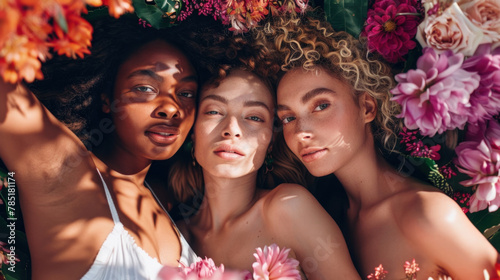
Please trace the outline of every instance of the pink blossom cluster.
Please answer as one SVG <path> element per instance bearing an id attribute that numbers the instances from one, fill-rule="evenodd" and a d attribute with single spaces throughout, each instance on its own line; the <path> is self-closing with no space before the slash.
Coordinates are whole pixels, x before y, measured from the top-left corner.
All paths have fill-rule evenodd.
<path id="1" fill-rule="evenodd" d="M 166 266 L 162 268 L 158 275 L 158 279 L 165 280 L 252 280 L 277 280 L 281 279 L 294 280 L 300 280 L 301 278 L 298 268 L 299 262 L 292 258 L 288 258 L 290 249 L 283 248 L 282 251 L 275 243 L 270 246 L 264 246 L 265 249 L 257 248 L 254 256 L 256 260 L 253 264 L 253 273 L 246 271 L 229 271 L 224 269 L 224 264 L 217 267 L 212 259 L 208 258 L 203 259 L 198 258 L 197 262 L 192 264 L 188 267 L 177 267 L 177 268 Z"/>
<path id="2" fill-rule="evenodd" d="M 493 120 L 476 126 L 470 124 L 466 141 L 459 144 L 456 149 L 457 157 L 456 164 L 459 171 L 471 177 L 471 179 L 460 182 L 465 186 L 473 187 L 477 188 L 475 192 L 470 199 L 470 212 L 476 212 L 487 208 L 491 212 L 496 211 L 500 205 L 500 125 L 497 121 Z"/>
<path id="3" fill-rule="evenodd" d="M 418 8 L 418 1 L 410 0 L 383 0 L 376 1 L 368 12 L 367 17 L 366 24 L 363 30 L 362 35 L 367 37 L 368 41 L 368 48 L 372 51 L 378 52 L 389 62 L 394 63 L 404 60 L 403 58 L 408 52 L 416 47 L 416 43 L 413 39 L 416 34 L 418 26 L 422 18 Z"/>
<path id="4" fill-rule="evenodd" d="M 411 131 L 404 127 L 402 131 L 398 134 L 401 138 L 400 144 L 401 143 L 406 145 L 406 151 L 410 152 L 411 156 L 429 158 L 433 160 L 439 160 L 441 157 L 439 153 L 438 153 L 441 148 L 439 144 L 429 147 L 422 142 L 423 141 L 417 138 L 418 130 Z"/>
<path id="5" fill-rule="evenodd" d="M 431 136 L 448 130 L 463 129 L 467 123 L 477 124 L 491 119 L 500 112 L 500 47 L 500 12 L 500 1 L 494 0 L 451 1 L 424 0 L 423 4 L 426 10 L 425 19 L 418 27 L 416 38 L 424 48 L 422 56 L 417 60 L 417 69 L 410 70 L 406 73 L 396 75 L 397 87 L 392 90 L 393 99 L 402 105 L 402 113 L 398 116 L 404 119 L 405 125 L 411 129 L 419 129 L 422 135 Z"/>
<path id="6" fill-rule="evenodd" d="M 455 201 L 461 205 L 465 205 L 461 208 L 464 213 L 469 213 L 470 201 L 471 194 L 467 193 L 459 192 L 455 192 L 452 197 Z"/>
<path id="7" fill-rule="evenodd" d="M 433 137 L 436 133 L 440 134 L 448 130 L 463 129 L 467 123 L 475 124 L 489 120 L 500 112 L 500 48 L 492 51 L 490 45 L 486 44 L 478 48 L 475 55 L 465 60 L 463 54 L 449 51 L 439 54 L 432 48 L 425 48 L 422 55 L 417 62 L 417 69 L 412 69 L 405 73 L 398 74 L 395 78 L 398 84 L 391 92 L 394 100 L 402 106 L 402 112 L 398 117 L 404 118 L 405 126 L 411 129 L 419 129 L 420 134 Z"/>

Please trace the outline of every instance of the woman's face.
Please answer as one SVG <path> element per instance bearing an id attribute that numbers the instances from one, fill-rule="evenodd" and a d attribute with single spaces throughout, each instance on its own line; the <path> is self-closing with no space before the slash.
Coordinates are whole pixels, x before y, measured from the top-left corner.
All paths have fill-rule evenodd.
<path id="1" fill-rule="evenodd" d="M 277 89 L 278 109 L 278 116 L 283 124 L 283 132 L 286 143 L 291 150 L 314 176 L 324 176 L 335 172 L 342 167 L 346 166 L 364 144 L 366 137 L 366 122 L 372 121 L 365 117 L 363 104 L 355 100 L 351 87 L 330 75 L 325 70 L 321 69 L 317 72 L 307 72 L 297 69 L 286 73 L 280 82 Z"/>
<path id="2" fill-rule="evenodd" d="M 174 155 L 186 138 L 194 122 L 195 110 L 195 102 L 198 86 L 196 74 L 192 66 L 184 54 L 171 45 L 158 39 L 144 45 L 126 60 L 121 66 L 117 74 L 113 98 L 110 104 L 104 106 L 104 111 L 111 114 L 116 128 L 116 142 L 117 148 L 134 155 L 153 160 L 167 159 Z"/>
<path id="3" fill-rule="evenodd" d="M 272 138 L 274 104 L 270 90 L 259 78 L 252 73 L 240 70 L 234 70 L 216 87 L 205 87 L 201 92 L 199 108 L 194 130 L 195 158 L 204 171 L 216 176 L 226 178 L 234 178 L 241 177 L 256 171 L 262 166 Z"/>

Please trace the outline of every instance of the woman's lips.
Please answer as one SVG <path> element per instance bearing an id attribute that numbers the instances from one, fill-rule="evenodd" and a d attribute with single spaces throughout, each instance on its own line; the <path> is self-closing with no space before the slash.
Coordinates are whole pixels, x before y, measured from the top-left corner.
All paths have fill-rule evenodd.
<path id="1" fill-rule="evenodd" d="M 301 151 L 301 157 L 304 163 L 309 163 L 318 159 L 325 155 L 327 153 L 327 149 L 325 148 L 309 148 Z"/>
<path id="2" fill-rule="evenodd" d="M 227 145 L 221 145 L 214 150 L 214 154 L 224 159 L 236 159 L 240 158 L 244 156 L 244 153 L 237 148 L 233 146 Z"/>
<path id="3" fill-rule="evenodd" d="M 180 133 L 178 128 L 162 124 L 160 125 L 155 125 L 149 128 L 145 133 L 145 134 L 154 144 L 162 146 L 169 145 L 175 142 L 179 136 Z"/>

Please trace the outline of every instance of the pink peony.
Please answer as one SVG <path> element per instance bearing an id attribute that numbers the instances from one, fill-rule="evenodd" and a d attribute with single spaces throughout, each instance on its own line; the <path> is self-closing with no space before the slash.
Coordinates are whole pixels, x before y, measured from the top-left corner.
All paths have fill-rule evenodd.
<path id="1" fill-rule="evenodd" d="M 247 272 L 242 273 L 233 271 L 224 271 L 224 266 L 217 267 L 211 258 L 206 258 L 204 259 L 198 258 L 197 262 L 190 265 L 190 267 L 174 267 L 164 266 L 160 271 L 157 278 L 163 280 L 247 280 Z"/>
<path id="2" fill-rule="evenodd" d="M 491 44 L 484 44 L 479 46 L 475 55 L 464 62 L 462 68 L 467 71 L 472 72 L 477 72 L 480 76 L 480 82 L 479 86 L 471 95 L 470 100 L 471 106 L 469 112 L 468 122 L 474 124 L 491 119 L 500 112 L 500 54 L 491 54 Z"/>
<path id="3" fill-rule="evenodd" d="M 371 51 L 376 51 L 382 55 L 388 62 L 395 63 L 402 60 L 402 57 L 408 53 L 408 51 L 416 47 L 416 42 L 411 39 L 415 36 L 420 19 L 417 9 L 413 6 L 402 1 L 384 0 L 375 3 L 372 8 L 368 12 L 368 16 L 363 33 L 368 39 L 368 46 Z"/>
<path id="4" fill-rule="evenodd" d="M 500 2 L 497 0 L 464 0 L 459 2 L 460 7 L 471 21 L 475 24 L 482 29 L 486 39 L 490 42 L 500 41 Z"/>
<path id="5" fill-rule="evenodd" d="M 471 177 L 471 179 L 460 183 L 465 186 L 478 186 L 470 201 L 470 211 L 474 212 L 482 210 L 488 207 L 490 212 L 496 211 L 500 205 L 500 125 L 495 121 L 489 121 L 485 130 L 477 127 L 473 128 L 477 133 L 483 131 L 484 138 L 478 142 L 477 137 L 470 141 L 465 141 L 459 144 L 455 150 L 457 154 L 456 164 L 459 171 Z"/>
<path id="6" fill-rule="evenodd" d="M 272 280 L 276 279 L 285 280 L 301 279 L 300 273 L 297 269 L 299 262 L 292 258 L 287 258 L 290 249 L 284 249 L 280 251 L 280 249 L 275 243 L 270 246 L 265 246 L 263 250 L 261 248 L 257 248 L 257 252 L 253 254 L 256 259 L 252 266 L 254 271 L 253 276 L 255 280 Z"/>
<path id="7" fill-rule="evenodd" d="M 404 118 L 405 127 L 412 129 L 420 129 L 420 134 L 426 136 L 433 136 L 438 133 L 457 128 L 463 129 L 467 120 L 470 105 L 469 101 L 470 95 L 479 85 L 479 75 L 461 69 L 463 58 L 463 54 L 454 54 L 450 51 L 439 55 L 431 48 L 425 48 L 422 55 L 417 62 L 417 69 L 396 75 L 395 79 L 399 84 L 390 92 L 395 96 L 391 99 L 397 101 L 402 107 L 402 113 L 397 117 Z"/>
<path id="8" fill-rule="evenodd" d="M 448 50 L 468 56 L 472 56 L 480 43 L 486 43 L 482 30 L 471 22 L 463 13 L 457 3 L 453 3 L 450 7 L 446 8 L 442 14 L 434 14 L 427 16 L 425 20 L 419 25 L 416 38 L 422 47 L 431 47 L 439 53 L 444 52 Z"/>

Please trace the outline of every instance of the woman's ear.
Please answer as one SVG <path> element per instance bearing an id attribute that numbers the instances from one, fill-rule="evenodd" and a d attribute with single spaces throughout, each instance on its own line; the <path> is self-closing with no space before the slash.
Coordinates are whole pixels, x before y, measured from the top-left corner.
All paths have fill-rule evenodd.
<path id="1" fill-rule="evenodd" d="M 104 93 L 101 94 L 102 107 L 102 111 L 105 113 L 110 113 L 111 111 L 111 105 L 110 99 L 108 95 Z"/>
<path id="2" fill-rule="evenodd" d="M 360 96 L 359 103 L 362 110 L 363 116 L 365 123 L 367 123 L 371 122 L 375 119 L 377 112 L 377 103 L 375 99 L 372 96 L 365 92 Z"/>

